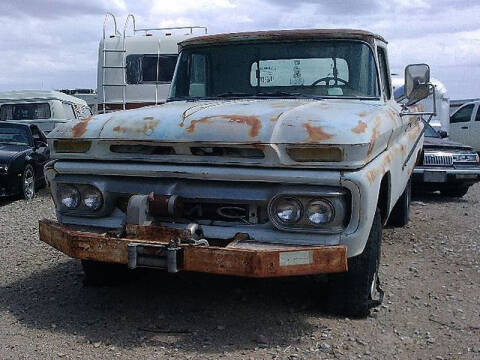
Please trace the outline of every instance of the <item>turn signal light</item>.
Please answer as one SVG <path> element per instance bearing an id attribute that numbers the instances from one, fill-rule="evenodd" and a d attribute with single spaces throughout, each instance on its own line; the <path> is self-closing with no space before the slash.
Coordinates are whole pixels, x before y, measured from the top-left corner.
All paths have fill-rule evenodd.
<path id="1" fill-rule="evenodd" d="M 84 153 L 88 151 L 90 149 L 91 145 L 91 141 L 77 140 L 55 140 L 54 143 L 54 149 L 56 153 Z"/>
<path id="2" fill-rule="evenodd" d="M 341 148 L 333 146 L 327 147 L 291 147 L 286 149 L 287 153 L 291 159 L 297 162 L 341 162 L 343 159 L 343 152 Z"/>

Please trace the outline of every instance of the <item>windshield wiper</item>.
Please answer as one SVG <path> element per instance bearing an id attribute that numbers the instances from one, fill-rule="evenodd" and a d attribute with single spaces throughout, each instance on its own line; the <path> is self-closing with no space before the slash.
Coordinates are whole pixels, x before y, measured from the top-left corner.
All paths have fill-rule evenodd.
<path id="1" fill-rule="evenodd" d="M 273 92 L 259 92 L 255 95 L 257 96 L 276 97 L 296 97 L 307 98 L 320 99 L 323 97 L 318 95 L 312 94 L 306 94 L 289 92 L 279 91 L 275 91 Z"/>
<path id="2" fill-rule="evenodd" d="M 254 95 L 254 94 L 239 92 L 225 92 L 214 96 L 218 98 L 227 97 L 250 97 Z"/>

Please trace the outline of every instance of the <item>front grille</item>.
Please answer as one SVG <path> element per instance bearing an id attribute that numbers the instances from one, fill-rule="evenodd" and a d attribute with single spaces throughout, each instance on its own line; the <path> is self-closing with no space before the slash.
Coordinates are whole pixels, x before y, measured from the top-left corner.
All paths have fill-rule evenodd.
<path id="1" fill-rule="evenodd" d="M 115 153 L 130 154 L 153 155 L 174 155 L 175 151 L 173 147 L 169 146 L 163 146 L 141 145 L 110 145 L 110 151 Z"/>
<path id="2" fill-rule="evenodd" d="M 192 155 L 199 156 L 215 156 L 235 158 L 244 158 L 261 159 L 265 157 L 264 152 L 260 149 L 253 148 L 229 147 L 224 147 L 216 146 L 214 147 L 191 147 L 191 151 Z"/>
<path id="3" fill-rule="evenodd" d="M 453 165 L 453 159 L 452 155 L 439 153 L 426 153 L 424 156 L 424 165 L 446 166 L 450 166 Z"/>

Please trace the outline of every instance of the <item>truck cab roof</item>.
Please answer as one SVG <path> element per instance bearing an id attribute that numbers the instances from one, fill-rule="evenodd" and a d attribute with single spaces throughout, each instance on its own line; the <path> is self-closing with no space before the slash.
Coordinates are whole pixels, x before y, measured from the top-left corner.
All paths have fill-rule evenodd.
<path id="1" fill-rule="evenodd" d="M 294 30 L 282 30 L 264 31 L 246 32 L 230 33 L 211 35 L 200 36 L 187 39 L 179 43 L 180 48 L 196 45 L 208 45 L 222 43 L 266 41 L 282 41 L 306 39 L 310 40 L 319 39 L 344 39 L 361 40 L 372 43 L 377 39 L 385 43 L 387 43 L 383 37 L 368 31 L 352 29 L 296 29 Z"/>

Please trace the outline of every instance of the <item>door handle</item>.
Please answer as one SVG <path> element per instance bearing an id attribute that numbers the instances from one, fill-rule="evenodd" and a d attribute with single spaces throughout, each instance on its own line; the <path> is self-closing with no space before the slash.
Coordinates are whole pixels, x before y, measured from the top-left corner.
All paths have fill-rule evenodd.
<path id="1" fill-rule="evenodd" d="M 462 126 L 461 129 L 468 129 L 468 126 Z"/>

